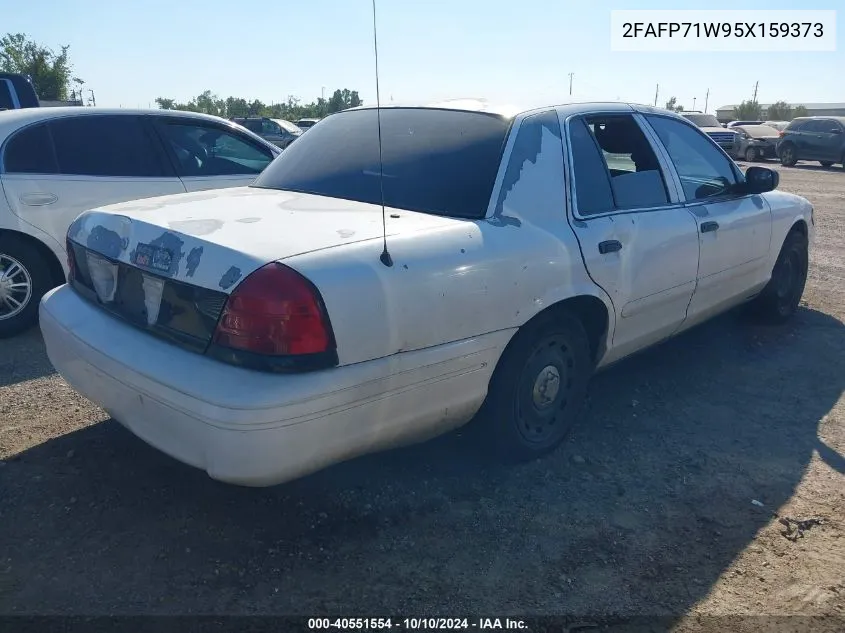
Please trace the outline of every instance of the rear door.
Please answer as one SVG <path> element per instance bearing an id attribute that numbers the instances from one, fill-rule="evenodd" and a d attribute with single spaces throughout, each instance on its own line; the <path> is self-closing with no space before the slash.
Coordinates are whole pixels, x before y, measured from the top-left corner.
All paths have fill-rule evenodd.
<path id="1" fill-rule="evenodd" d="M 696 221 L 700 251 L 696 289 L 689 306 L 687 325 L 701 321 L 747 298 L 766 282 L 771 272 L 768 267 L 771 244 L 771 211 L 765 199 L 760 195 L 738 194 L 735 186 L 744 177 L 735 164 L 695 127 L 677 119 L 659 115 L 646 115 L 646 119 L 655 131 L 667 152 L 678 176 L 686 206 Z"/>
<path id="2" fill-rule="evenodd" d="M 571 223 L 578 239 L 589 276 L 611 296 L 617 317 L 612 349 L 607 360 L 619 358 L 671 335 L 682 325 L 695 286 L 699 252 L 696 221 L 682 206 L 674 182 L 667 174 L 667 165 L 633 114 L 614 113 L 571 117 L 567 123 L 572 170 L 574 216 Z"/>
<path id="3" fill-rule="evenodd" d="M 155 116 L 153 122 L 165 151 L 188 192 L 249 185 L 275 157 L 272 150 L 233 128 L 215 123 L 179 117 Z"/>
<path id="4" fill-rule="evenodd" d="M 3 188 L 10 207 L 24 221 L 44 231 L 63 245 L 69 224 L 79 213 L 93 208 L 136 199 L 185 192 L 184 187 L 155 145 L 138 117 L 133 115 L 82 115 L 58 118 L 27 127 L 11 136 L 4 153 Z"/>

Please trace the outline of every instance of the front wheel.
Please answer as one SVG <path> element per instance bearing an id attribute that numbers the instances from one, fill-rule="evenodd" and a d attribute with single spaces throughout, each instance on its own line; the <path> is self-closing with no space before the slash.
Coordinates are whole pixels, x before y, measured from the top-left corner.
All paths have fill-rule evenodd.
<path id="1" fill-rule="evenodd" d="M 38 304 L 42 296 L 52 287 L 49 268 L 43 258 L 36 250 L 14 238 L 8 235 L 0 237 L 0 338 L 10 337 L 34 325 L 37 321 Z"/>
<path id="2" fill-rule="evenodd" d="M 794 166 L 797 162 L 797 153 L 794 145 L 790 144 L 785 144 L 780 150 L 779 155 L 782 166 Z"/>
<path id="3" fill-rule="evenodd" d="M 806 282 L 808 267 L 808 246 L 807 237 L 794 230 L 786 238 L 774 267 L 771 278 L 760 295 L 754 300 L 752 307 L 757 316 L 766 321 L 777 323 L 783 322 L 790 318 L 797 310 Z"/>
<path id="4" fill-rule="evenodd" d="M 570 313 L 557 313 L 520 331 L 505 351 L 493 375 L 482 413 L 486 438 L 499 456 L 509 461 L 523 461 L 535 458 L 552 450 L 561 443 L 577 420 L 585 398 L 588 382 L 593 370 L 593 364 L 588 337 L 580 320 Z"/>
<path id="5" fill-rule="evenodd" d="M 759 155 L 757 149 L 753 147 L 747 147 L 745 154 L 745 159 L 749 162 L 753 162 L 757 160 Z"/>

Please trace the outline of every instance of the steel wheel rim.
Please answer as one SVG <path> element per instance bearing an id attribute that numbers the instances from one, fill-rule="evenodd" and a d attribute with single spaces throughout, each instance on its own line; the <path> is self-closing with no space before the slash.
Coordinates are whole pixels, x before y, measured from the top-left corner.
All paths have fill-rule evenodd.
<path id="1" fill-rule="evenodd" d="M 529 444 L 540 445 L 549 443 L 565 432 L 566 426 L 565 421 L 566 411 L 574 384 L 575 359 L 567 344 L 562 338 L 551 336 L 544 339 L 527 360 L 517 385 L 514 412 L 518 432 L 525 442 Z"/>
<path id="2" fill-rule="evenodd" d="M 32 279 L 28 271 L 20 261 L 8 255 L 0 253 L 0 320 L 10 319 L 21 313 L 26 307 L 32 296 Z"/>
<path id="3" fill-rule="evenodd" d="M 783 151 L 783 157 L 785 162 L 791 162 L 793 158 L 793 152 L 792 148 L 785 148 Z"/>

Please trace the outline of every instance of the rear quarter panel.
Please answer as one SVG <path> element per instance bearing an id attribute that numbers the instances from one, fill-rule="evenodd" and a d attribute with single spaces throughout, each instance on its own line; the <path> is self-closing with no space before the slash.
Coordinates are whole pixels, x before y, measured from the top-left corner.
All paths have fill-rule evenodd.
<path id="1" fill-rule="evenodd" d="M 390 236 L 388 242 L 394 266 L 388 267 L 380 262 L 381 239 L 300 255 L 282 261 L 308 277 L 321 292 L 335 332 L 341 364 L 349 364 L 461 340 L 497 331 L 518 329 L 544 309 L 564 299 L 587 294 L 600 298 L 608 307 L 612 329 L 613 315 L 609 300 L 587 276 L 580 259 L 580 250 L 564 217 L 559 219 L 557 233 L 523 221 L 522 226 L 504 225 L 488 220 L 456 220 L 451 225 L 424 233 Z M 401 217 L 388 222 L 400 223 Z"/>

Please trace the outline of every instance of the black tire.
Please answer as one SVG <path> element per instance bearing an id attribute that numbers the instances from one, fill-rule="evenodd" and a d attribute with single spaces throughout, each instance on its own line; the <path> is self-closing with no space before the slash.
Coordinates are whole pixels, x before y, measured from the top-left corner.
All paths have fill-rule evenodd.
<path id="1" fill-rule="evenodd" d="M 774 267 L 770 281 L 759 296 L 752 303 L 753 312 L 761 320 L 772 323 L 782 323 L 789 319 L 797 310 L 806 282 L 808 266 L 808 244 L 806 236 L 797 231 L 791 231 L 785 240 Z"/>
<path id="2" fill-rule="evenodd" d="M 779 156 L 782 166 L 793 166 L 798 162 L 796 147 L 791 143 L 785 143 L 779 150 Z"/>
<path id="3" fill-rule="evenodd" d="M 826 168 L 831 166 L 834 164 L 833 161 L 819 161 L 822 166 Z"/>
<path id="4" fill-rule="evenodd" d="M 746 161 L 750 162 L 754 162 L 758 160 L 759 154 L 756 148 L 752 147 L 748 147 L 745 152 L 745 157 Z"/>
<path id="5" fill-rule="evenodd" d="M 6 273 L 13 272 L 11 279 L 15 285 L 28 282 L 30 287 L 28 292 L 21 292 L 20 287 L 11 289 L 8 284 L 0 290 L 0 339 L 13 336 L 37 324 L 39 302 L 45 293 L 56 284 L 52 283 L 49 265 L 37 250 L 11 235 L 0 235 L 0 283 L 7 281 Z M 14 302 L 21 303 L 23 307 L 15 307 Z M 16 270 L 16 266 L 23 270 L 19 274 Z"/>
<path id="6" fill-rule="evenodd" d="M 484 439 L 496 455 L 506 461 L 517 462 L 533 459 L 551 451 L 563 441 L 578 418 L 585 398 L 589 380 L 594 368 L 588 337 L 580 320 L 570 313 L 559 312 L 530 325 L 518 333 L 505 350 L 492 377 L 481 417 Z"/>

